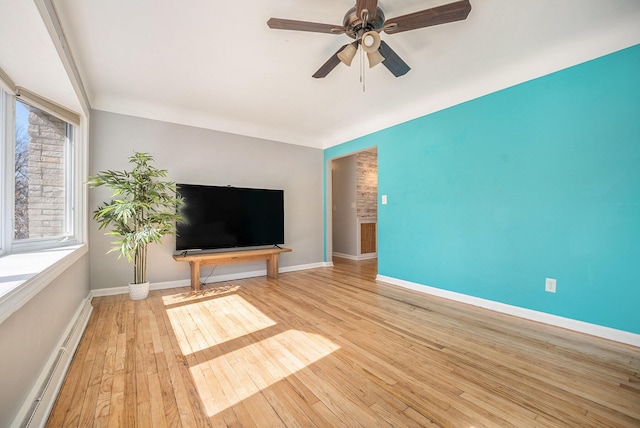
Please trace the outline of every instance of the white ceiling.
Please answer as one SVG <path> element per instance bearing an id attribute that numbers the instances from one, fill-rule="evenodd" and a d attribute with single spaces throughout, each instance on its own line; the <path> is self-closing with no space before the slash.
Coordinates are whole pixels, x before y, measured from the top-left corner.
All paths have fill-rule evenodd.
<path id="1" fill-rule="evenodd" d="M 44 24 L 34 1 L 16 0 L 0 0 L 0 67 L 12 79 L 14 84 L 25 88 L 41 96 L 54 101 L 78 113 L 82 111 L 81 106 L 47 29 Z"/>
<path id="2" fill-rule="evenodd" d="M 310 77 L 349 38 L 345 36 L 268 29 L 266 22 L 271 16 L 341 25 L 344 13 L 355 4 L 353 0 L 317 0 L 241 1 L 189 0 L 180 3 L 167 0 L 52 0 L 89 96 L 92 108 L 313 147 L 325 148 L 593 58 L 640 43 L 640 0 L 471 0 L 472 10 L 467 20 L 382 37 L 413 69 L 403 77 L 395 78 L 382 66 L 366 70 L 366 93 L 362 90 L 357 59 L 350 68 L 340 64 L 324 80 Z M 379 6 L 389 18 L 451 2 L 452 0 L 379 0 Z M 1 0 L 20 8 L 25 0 Z M 2 41 L 0 55 L 7 51 Z M 6 72 L 12 68 L 0 62 Z"/>

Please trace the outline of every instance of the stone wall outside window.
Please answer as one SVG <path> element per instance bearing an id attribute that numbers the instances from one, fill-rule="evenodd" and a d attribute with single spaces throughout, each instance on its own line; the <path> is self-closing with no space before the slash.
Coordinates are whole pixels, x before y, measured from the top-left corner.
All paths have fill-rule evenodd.
<path id="1" fill-rule="evenodd" d="M 67 123 L 37 108 L 29 107 L 28 132 L 30 137 L 28 153 L 28 238 L 52 237 L 63 235 L 65 231 L 65 149 L 67 137 Z"/>

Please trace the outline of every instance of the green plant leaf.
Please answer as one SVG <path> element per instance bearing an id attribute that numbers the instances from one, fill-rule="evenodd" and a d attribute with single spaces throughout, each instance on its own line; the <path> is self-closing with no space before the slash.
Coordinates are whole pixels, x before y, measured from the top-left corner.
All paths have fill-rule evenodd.
<path id="1" fill-rule="evenodd" d="M 118 253 L 118 258 L 125 258 L 134 265 L 134 283 L 146 282 L 147 245 L 160 242 L 165 235 L 176 234 L 175 223 L 187 222 L 178 210 L 184 205 L 184 200 L 177 195 L 177 187 L 174 182 L 162 180 L 168 175 L 168 170 L 155 168 L 152 164 L 154 158 L 148 153 L 135 152 L 128 160 L 133 166 L 132 170 L 118 171 L 112 170 L 100 171 L 94 176 L 89 177 L 86 183 L 92 188 L 104 186 L 111 191 L 111 201 L 100 204 L 93 213 L 93 218 L 98 224 L 99 229 L 109 229 L 105 234 L 115 238 L 109 251 Z"/>

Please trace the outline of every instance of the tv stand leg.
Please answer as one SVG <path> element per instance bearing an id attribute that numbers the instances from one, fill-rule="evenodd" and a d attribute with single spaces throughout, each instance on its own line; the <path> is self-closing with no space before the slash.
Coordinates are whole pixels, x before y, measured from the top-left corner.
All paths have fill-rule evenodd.
<path id="1" fill-rule="evenodd" d="M 279 259 L 277 252 L 276 254 L 272 254 L 270 258 L 266 260 L 267 276 L 271 278 L 277 279 L 278 277 L 279 272 L 278 264 L 279 266 L 278 257 Z"/>
<path id="2" fill-rule="evenodd" d="M 199 292 L 200 290 L 200 262 L 198 261 L 190 261 L 190 267 L 191 273 L 190 271 L 191 281 L 191 287 L 192 291 Z"/>

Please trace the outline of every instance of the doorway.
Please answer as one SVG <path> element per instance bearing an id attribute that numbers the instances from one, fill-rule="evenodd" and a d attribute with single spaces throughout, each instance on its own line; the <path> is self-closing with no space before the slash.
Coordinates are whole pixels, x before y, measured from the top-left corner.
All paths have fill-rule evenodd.
<path id="1" fill-rule="evenodd" d="M 377 259 L 378 175 L 377 148 L 375 147 L 330 160 L 330 183 L 327 183 L 327 199 L 328 213 L 327 224 L 327 260 L 332 261 L 334 256 L 354 260 Z"/>

